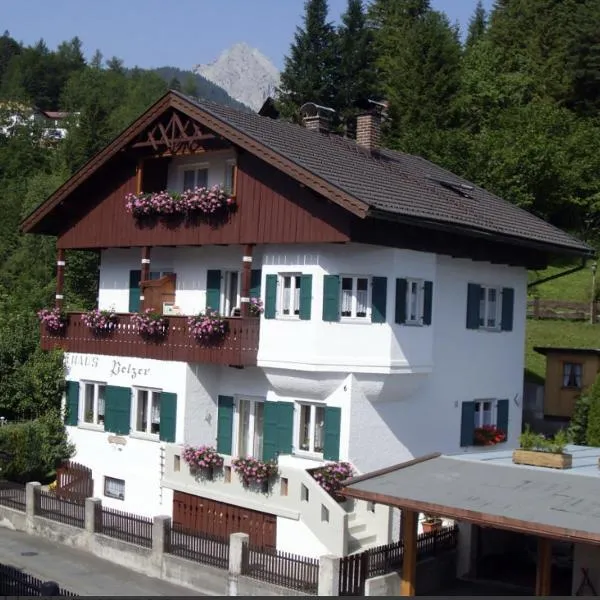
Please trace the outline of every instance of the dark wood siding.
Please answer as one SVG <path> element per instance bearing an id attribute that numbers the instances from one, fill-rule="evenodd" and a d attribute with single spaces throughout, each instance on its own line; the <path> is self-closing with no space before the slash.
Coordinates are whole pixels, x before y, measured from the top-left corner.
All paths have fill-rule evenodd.
<path id="1" fill-rule="evenodd" d="M 262 548 L 276 549 L 276 516 L 269 514 L 216 501 L 181 492 L 175 490 L 173 498 L 173 523 L 191 531 L 221 537 L 227 537 L 233 533 L 247 533 L 250 537 L 250 544 Z"/>
<path id="2" fill-rule="evenodd" d="M 343 242 L 349 241 L 350 216 L 344 209 L 320 197 L 259 159 L 242 152 L 238 160 L 236 190 L 238 210 L 231 215 L 228 222 L 218 227 L 207 224 L 170 226 L 160 222 L 150 227 L 139 228 L 131 216 L 125 212 L 125 195 L 136 190 L 135 162 L 126 160 L 121 168 L 103 172 L 104 181 L 98 181 L 98 177 L 93 177 L 88 184 L 73 193 L 77 195 L 76 203 L 70 202 L 70 206 L 75 205 L 88 210 L 59 237 L 58 248 L 91 248 L 139 246 L 169 246 L 180 245 Z M 155 160 L 145 166 L 143 185 L 154 191 L 166 185 L 165 158 L 163 164 Z"/>

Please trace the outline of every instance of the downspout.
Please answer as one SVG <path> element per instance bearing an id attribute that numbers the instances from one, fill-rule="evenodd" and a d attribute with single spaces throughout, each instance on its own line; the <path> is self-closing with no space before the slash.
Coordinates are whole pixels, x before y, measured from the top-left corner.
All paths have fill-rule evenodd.
<path id="1" fill-rule="evenodd" d="M 543 283 L 557 279 L 566 276 L 584 269 L 587 263 L 588 258 L 583 258 L 581 264 L 581 265 L 553 275 L 536 280 L 528 284 L 527 288 L 529 289 L 537 286 Z"/>

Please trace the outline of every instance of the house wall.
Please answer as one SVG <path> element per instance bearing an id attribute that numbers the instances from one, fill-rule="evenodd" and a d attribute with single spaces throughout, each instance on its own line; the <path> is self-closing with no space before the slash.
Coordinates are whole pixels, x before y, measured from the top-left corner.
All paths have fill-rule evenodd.
<path id="1" fill-rule="evenodd" d="M 589 387 L 593 384 L 600 369 L 600 358 L 594 354 L 589 355 L 562 353 L 549 353 L 546 358 L 546 378 L 544 396 L 544 415 L 568 418 L 572 417 L 575 404 L 581 390 L 563 387 L 563 363 L 578 363 L 583 365 L 582 380 L 582 389 Z"/>

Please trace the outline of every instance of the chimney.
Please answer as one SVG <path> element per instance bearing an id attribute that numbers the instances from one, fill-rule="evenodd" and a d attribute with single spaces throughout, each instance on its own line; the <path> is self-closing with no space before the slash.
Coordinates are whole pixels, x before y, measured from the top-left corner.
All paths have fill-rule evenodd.
<path id="1" fill-rule="evenodd" d="M 306 129 L 323 133 L 329 133 L 331 117 L 336 112 L 330 108 L 318 105 L 314 103 L 305 103 L 300 109 L 300 113 L 305 127 Z"/>
<path id="2" fill-rule="evenodd" d="M 358 115 L 356 122 L 356 142 L 361 146 L 369 150 L 375 150 L 380 147 L 381 131 L 381 124 L 386 114 L 387 108 L 387 103 L 382 103 L 369 100 L 370 104 L 375 105 L 375 108 L 368 111 L 362 114 Z"/>

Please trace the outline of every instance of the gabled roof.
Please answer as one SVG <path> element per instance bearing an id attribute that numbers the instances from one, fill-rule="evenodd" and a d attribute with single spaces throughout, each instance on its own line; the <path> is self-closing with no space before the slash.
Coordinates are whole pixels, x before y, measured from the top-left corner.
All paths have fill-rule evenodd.
<path id="1" fill-rule="evenodd" d="M 41 220 L 79 184 L 121 149 L 169 107 L 175 108 L 198 120 L 224 138 L 258 156 L 320 194 L 339 204 L 361 218 L 370 217 L 395 220 L 427 227 L 447 229 L 468 235 L 488 237 L 512 245 L 533 247 L 550 254 L 592 256 L 595 252 L 585 244 L 541 219 L 422 158 L 386 149 L 369 151 L 350 139 L 308 130 L 298 125 L 185 96 L 171 90 L 104 150 L 99 153 L 23 222 L 23 231 L 35 231 Z"/>

